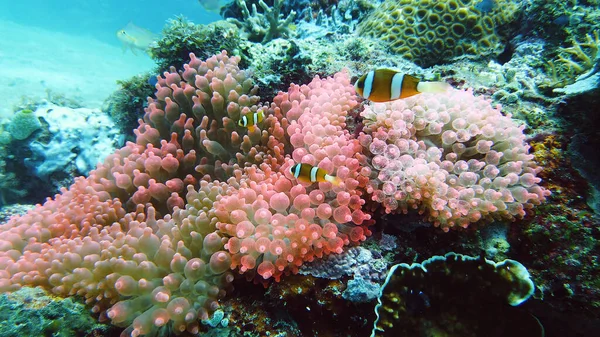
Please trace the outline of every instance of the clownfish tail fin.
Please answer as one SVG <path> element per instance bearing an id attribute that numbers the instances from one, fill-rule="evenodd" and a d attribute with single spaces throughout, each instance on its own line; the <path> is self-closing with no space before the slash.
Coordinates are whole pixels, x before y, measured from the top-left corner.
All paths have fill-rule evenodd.
<path id="1" fill-rule="evenodd" d="M 328 174 L 326 174 L 324 178 L 325 178 L 325 180 L 331 183 L 335 186 L 339 186 L 341 184 L 342 180 L 341 178 L 334 176 L 332 176 Z"/>
<path id="2" fill-rule="evenodd" d="M 417 86 L 417 91 L 423 93 L 441 93 L 445 92 L 451 88 L 451 87 L 448 83 L 444 82 L 419 82 Z"/>

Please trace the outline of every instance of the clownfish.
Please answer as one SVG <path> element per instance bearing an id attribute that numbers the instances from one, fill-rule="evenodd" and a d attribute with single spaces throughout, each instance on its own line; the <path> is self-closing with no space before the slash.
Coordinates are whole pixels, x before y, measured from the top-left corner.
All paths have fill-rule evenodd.
<path id="1" fill-rule="evenodd" d="M 303 182 L 307 183 L 324 182 L 329 182 L 336 186 L 340 184 L 342 180 L 340 178 L 327 174 L 325 170 L 311 165 L 309 164 L 299 163 L 290 167 L 289 171 L 297 180 Z"/>
<path id="2" fill-rule="evenodd" d="M 253 132 L 256 127 L 257 124 L 263 121 L 265 117 L 264 112 L 262 110 L 255 112 L 251 113 L 241 116 L 240 120 L 238 121 L 238 125 L 242 127 L 246 127 L 249 131 L 249 132 Z"/>
<path id="3" fill-rule="evenodd" d="M 361 96 L 374 102 L 386 102 L 398 99 L 405 98 L 425 92 L 432 93 L 439 93 L 447 90 L 451 86 L 444 82 L 421 82 L 418 78 L 389 69 L 378 69 L 370 71 L 359 78 L 355 84 L 355 90 Z"/>

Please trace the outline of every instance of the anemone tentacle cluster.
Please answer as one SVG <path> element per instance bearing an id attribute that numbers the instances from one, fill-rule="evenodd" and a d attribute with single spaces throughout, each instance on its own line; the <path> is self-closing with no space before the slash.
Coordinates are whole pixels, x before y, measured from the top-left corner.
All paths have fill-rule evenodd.
<path id="1" fill-rule="evenodd" d="M 146 114 L 135 132 L 137 138 L 106 158 L 87 178 L 79 177 L 72 186 L 23 216 L 13 218 L 0 227 L 0 291 L 12 291 L 24 286 L 43 286 L 59 296 L 80 295 L 101 316 L 120 326 L 127 326 L 126 333 L 134 336 L 150 334 L 164 328 L 177 332 L 199 332 L 199 320 L 208 318 L 219 306 L 218 301 L 230 288 L 234 270 L 267 279 L 272 277 L 278 280 L 283 273 L 295 272 L 302 263 L 329 253 L 340 253 L 344 245 L 366 239 L 370 216 L 361 210 L 364 200 L 358 186 L 366 183 L 357 175 L 361 147 L 344 129 L 345 114 L 356 102 L 347 73 L 325 80 L 316 79 L 308 86 L 292 86 L 289 93 L 281 93 L 272 105 L 259 106 L 254 87 L 246 73 L 237 67 L 240 58 L 228 56 L 224 52 L 202 62 L 191 53 L 191 60 L 180 73 L 172 69 L 158 79 L 156 98 L 150 98 Z M 344 183 L 333 189 L 330 183 L 307 186 L 299 185 L 287 170 L 296 160 L 320 165 L 344 178 Z M 261 127 L 250 132 L 236 124 L 241 115 L 255 113 L 259 109 L 272 111 Z M 314 110 L 312 119 L 301 116 L 306 108 Z"/>
<path id="2" fill-rule="evenodd" d="M 237 193 L 223 198 L 217 207 L 219 218 L 218 229 L 230 237 L 225 247 L 232 253 L 233 267 L 239 267 L 240 272 L 255 271 L 266 279 L 272 276 L 278 280 L 283 272 L 296 271 L 302 263 L 332 253 L 341 253 L 344 246 L 362 241 L 369 235 L 370 215 L 361 210 L 365 202 L 363 191 L 368 179 L 360 174 L 359 168 L 366 160 L 360 145 L 345 128 L 346 114 L 358 104 L 347 73 L 341 72 L 330 78 L 322 80 L 317 77 L 308 85 L 292 85 L 287 93 L 280 92 L 268 108 L 271 126 L 269 132 L 273 135 L 272 144 L 279 140 L 281 145 L 291 151 L 291 158 L 287 157 L 279 172 L 266 164 L 246 169 Z M 298 183 L 288 169 L 297 162 L 306 163 L 321 168 L 343 180 L 342 184 L 336 187 L 327 182 L 309 185 Z"/>
<path id="3" fill-rule="evenodd" d="M 471 90 L 463 91 L 451 90 L 444 94 L 422 94 L 403 100 L 367 106 L 361 114 L 365 119 L 365 133 L 359 136 L 362 145 L 369 148 L 374 178 L 368 190 L 373 196 L 373 200 L 382 203 L 387 213 L 415 210 L 426 214 L 430 221 L 446 230 L 453 226 L 465 226 L 483 219 L 502 218 L 513 220 L 525 216 L 525 210 L 544 201 L 549 192 L 537 184 L 542 180 L 535 175 L 542 169 L 536 165 L 526 143 L 523 128 L 509 117 L 501 114 L 499 107 L 494 108 L 485 98 L 474 96 Z"/>

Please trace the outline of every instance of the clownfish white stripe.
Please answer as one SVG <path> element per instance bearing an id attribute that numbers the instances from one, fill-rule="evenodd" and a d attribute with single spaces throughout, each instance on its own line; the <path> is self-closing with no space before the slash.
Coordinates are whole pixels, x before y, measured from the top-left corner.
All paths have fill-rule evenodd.
<path id="1" fill-rule="evenodd" d="M 364 82 L 363 97 L 367 99 L 368 99 L 372 91 L 375 73 L 375 72 L 376 71 L 372 70 L 368 72 Z"/>
<path id="2" fill-rule="evenodd" d="M 257 125 L 258 123 L 258 113 L 254 113 L 253 115 L 254 125 Z"/>
<path id="3" fill-rule="evenodd" d="M 400 98 L 402 91 L 402 86 L 404 78 L 404 74 L 400 73 L 396 73 L 392 78 L 391 85 L 391 95 L 390 99 L 393 100 Z"/>
<path id="4" fill-rule="evenodd" d="M 296 164 L 294 168 L 294 170 L 293 174 L 295 178 L 298 178 L 300 176 L 300 172 L 301 166 L 300 164 Z"/>
<path id="5" fill-rule="evenodd" d="M 319 168 L 317 167 L 312 167 L 310 173 L 310 178 L 311 182 L 316 182 L 317 180 L 317 172 Z"/>
<path id="6" fill-rule="evenodd" d="M 242 126 L 245 126 L 243 127 L 247 126 L 248 122 L 247 120 L 247 116 L 242 116 Z"/>

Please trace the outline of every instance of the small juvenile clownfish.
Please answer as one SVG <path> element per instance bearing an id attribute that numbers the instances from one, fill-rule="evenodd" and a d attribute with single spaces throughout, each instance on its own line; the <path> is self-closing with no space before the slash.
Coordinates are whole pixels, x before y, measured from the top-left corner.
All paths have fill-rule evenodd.
<path id="1" fill-rule="evenodd" d="M 289 171 L 297 180 L 303 182 L 307 183 L 324 182 L 329 182 L 336 186 L 341 183 L 341 179 L 337 177 L 327 174 L 325 170 L 311 165 L 309 164 L 299 163 L 290 167 Z"/>
<path id="2" fill-rule="evenodd" d="M 431 93 L 439 93 L 447 90 L 451 86 L 444 82 L 421 82 L 418 78 L 389 69 L 377 69 L 370 71 L 359 78 L 355 84 L 355 89 L 357 93 L 366 99 L 375 102 L 386 102 L 409 97 L 417 94 L 426 92 Z"/>
<path id="3" fill-rule="evenodd" d="M 264 112 L 262 110 L 255 112 L 251 113 L 241 116 L 240 120 L 238 121 L 238 125 L 242 127 L 246 127 L 249 131 L 249 132 L 253 132 L 256 127 L 257 124 L 263 121 L 265 117 Z"/>

